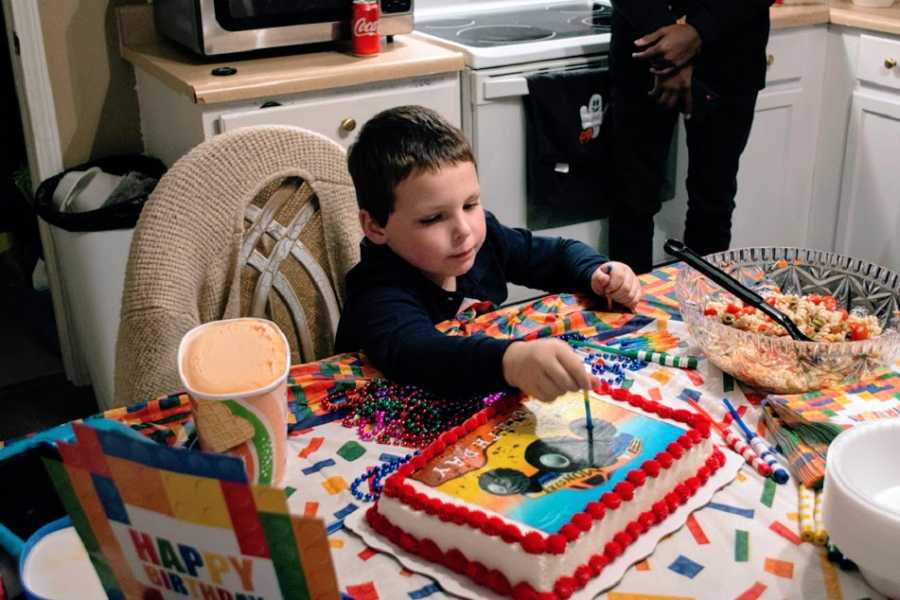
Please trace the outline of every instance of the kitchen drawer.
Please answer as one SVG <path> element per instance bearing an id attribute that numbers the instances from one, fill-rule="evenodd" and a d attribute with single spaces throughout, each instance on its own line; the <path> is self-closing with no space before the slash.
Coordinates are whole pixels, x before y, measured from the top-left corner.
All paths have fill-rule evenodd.
<path id="1" fill-rule="evenodd" d="M 434 109 L 457 127 L 461 126 L 460 107 L 460 92 L 458 74 L 415 81 L 407 80 L 399 84 L 375 89 L 368 88 L 361 90 L 328 94 L 309 99 L 302 99 L 279 106 L 227 112 L 218 117 L 218 132 L 222 133 L 249 126 L 272 125 L 293 125 L 319 133 L 337 142 L 346 148 L 354 141 L 363 124 L 377 113 L 392 107 L 415 104 Z"/>
<path id="2" fill-rule="evenodd" d="M 766 50 L 767 66 L 766 80 L 767 84 L 796 80 L 801 80 L 804 72 L 804 58 L 807 54 L 808 38 L 805 31 L 788 31 L 784 32 L 773 33 L 770 37 Z"/>
<path id="3" fill-rule="evenodd" d="M 882 86 L 900 89 L 900 41 L 862 34 L 860 40 L 857 69 L 858 78 L 863 81 Z"/>

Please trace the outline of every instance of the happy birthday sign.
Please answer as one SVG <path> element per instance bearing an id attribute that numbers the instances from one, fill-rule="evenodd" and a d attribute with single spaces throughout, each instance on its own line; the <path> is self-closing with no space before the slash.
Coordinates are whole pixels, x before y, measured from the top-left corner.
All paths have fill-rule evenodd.
<path id="1" fill-rule="evenodd" d="M 74 425 L 77 444 L 57 443 L 62 460 L 44 459 L 49 473 L 109 597 L 145 600 L 194 598 L 208 600 L 338 599 L 339 594 L 323 521 L 289 514 L 284 490 L 249 484 L 241 459 L 166 447 L 115 432 L 100 431 L 83 424 Z"/>

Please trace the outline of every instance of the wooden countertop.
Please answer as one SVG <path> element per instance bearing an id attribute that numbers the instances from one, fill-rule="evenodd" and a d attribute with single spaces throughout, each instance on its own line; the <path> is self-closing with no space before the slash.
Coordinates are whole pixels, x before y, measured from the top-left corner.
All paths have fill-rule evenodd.
<path id="1" fill-rule="evenodd" d="M 827 23 L 842 25 L 872 31 L 900 35 L 900 2 L 889 8 L 868 8 L 857 6 L 846 0 L 832 0 L 826 4 L 804 5 L 787 5 L 773 6 L 770 10 L 770 14 L 773 30 Z"/>
<path id="2" fill-rule="evenodd" d="M 369 57 L 356 57 L 347 52 L 332 50 L 279 54 L 256 58 L 225 61 L 205 59 L 158 37 L 153 26 L 152 5 L 127 5 L 119 8 L 117 12 L 121 55 L 128 61 L 152 74 L 177 91 L 186 95 L 198 104 L 222 103 L 273 96 L 460 71 L 464 66 L 463 54 L 412 36 L 395 36 L 394 42 L 385 46 L 380 54 Z M 223 66 L 230 66 L 238 69 L 236 74 L 224 77 L 211 75 L 211 70 Z"/>
<path id="3" fill-rule="evenodd" d="M 833 0 L 830 4 L 830 23 L 853 27 L 878 32 L 900 35 L 900 4 L 896 3 L 892 6 L 887 8 L 866 8 L 857 6 L 848 1 L 840 0 Z"/>
<path id="4" fill-rule="evenodd" d="M 783 5 L 773 6 L 770 10 L 771 29 L 774 30 L 829 23 L 830 19 L 830 13 L 828 5 L 824 4 L 818 4 L 816 5 L 797 5 L 785 6 Z"/>

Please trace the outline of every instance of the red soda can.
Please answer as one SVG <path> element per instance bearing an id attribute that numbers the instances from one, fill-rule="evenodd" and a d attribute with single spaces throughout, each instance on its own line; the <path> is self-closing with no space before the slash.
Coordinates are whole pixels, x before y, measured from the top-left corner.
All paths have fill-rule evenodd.
<path id="1" fill-rule="evenodd" d="M 352 53 L 358 56 L 366 56 L 380 53 L 380 37 L 378 32 L 379 12 L 379 6 L 377 0 L 353 0 L 351 21 Z"/>

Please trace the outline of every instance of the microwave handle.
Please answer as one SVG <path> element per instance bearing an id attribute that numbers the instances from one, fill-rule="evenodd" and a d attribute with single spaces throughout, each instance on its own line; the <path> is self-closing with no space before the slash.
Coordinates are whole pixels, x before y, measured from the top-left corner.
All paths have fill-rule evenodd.
<path id="1" fill-rule="evenodd" d="M 523 77 L 507 77 L 503 78 L 494 78 L 483 81 L 483 96 L 485 100 L 494 100 L 525 96 L 529 95 L 527 80 Z"/>

